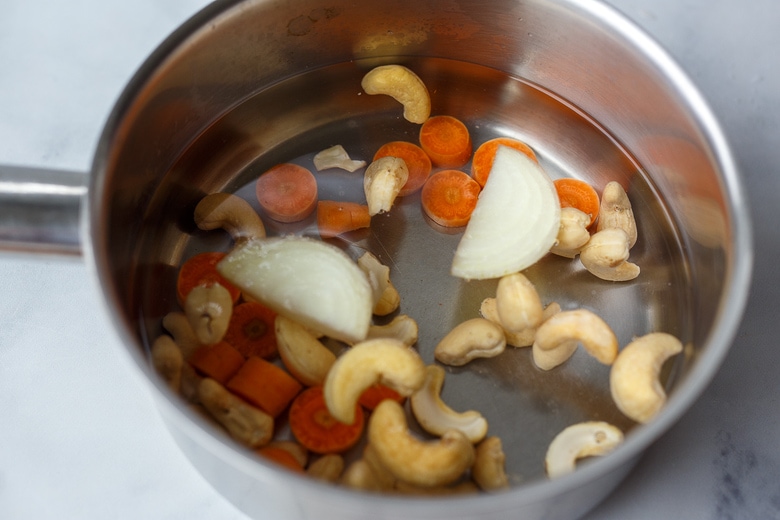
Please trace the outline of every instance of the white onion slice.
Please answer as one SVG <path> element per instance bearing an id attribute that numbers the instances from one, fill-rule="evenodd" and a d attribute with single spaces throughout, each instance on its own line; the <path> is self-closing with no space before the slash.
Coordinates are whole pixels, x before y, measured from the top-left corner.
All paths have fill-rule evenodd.
<path id="1" fill-rule="evenodd" d="M 557 236 L 560 220 L 560 204 L 553 182 L 539 165 L 520 152 L 501 145 L 497 151 L 493 166 L 463 235 L 456 250 L 450 274 L 465 279 L 490 279 L 521 271 L 533 264 L 548 253 Z"/>
<path id="2" fill-rule="evenodd" d="M 352 343 L 365 339 L 372 317 L 372 289 L 365 274 L 349 256 L 337 247 L 321 241 L 297 236 L 286 236 L 251 240 L 234 248 L 217 266 L 218 271 L 227 279 L 252 297 L 283 315 L 305 326 L 323 333 L 333 338 Z"/>
<path id="3" fill-rule="evenodd" d="M 359 160 L 352 160 L 342 145 L 336 145 L 321 151 L 316 154 L 313 159 L 314 165 L 318 172 L 326 169 L 337 168 L 343 169 L 349 172 L 353 172 L 365 166 L 367 161 Z"/>

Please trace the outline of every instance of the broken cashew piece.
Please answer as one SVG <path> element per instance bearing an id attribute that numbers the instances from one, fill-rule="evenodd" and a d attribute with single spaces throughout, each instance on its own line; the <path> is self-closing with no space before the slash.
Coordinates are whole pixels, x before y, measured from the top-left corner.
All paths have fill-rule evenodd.
<path id="1" fill-rule="evenodd" d="M 623 348 L 617 357 L 610 371 L 610 387 L 612 396 L 618 408 L 628 417 L 640 423 L 646 423 L 657 414 L 666 402 L 666 394 L 659 380 L 659 373 L 665 361 L 683 350 L 683 344 L 675 337 L 666 333 L 651 333 L 635 339 Z"/>
<path id="2" fill-rule="evenodd" d="M 629 249 L 633 247 L 637 239 L 638 233 L 631 203 L 626 193 L 621 184 L 615 181 L 611 181 L 605 187 L 602 193 L 597 226 L 597 232 L 607 229 L 621 229 L 626 232 L 628 239 L 628 245 Z"/>
<path id="3" fill-rule="evenodd" d="M 227 331 L 232 313 L 233 301 L 229 291 L 222 285 L 215 283 L 214 284 L 197 286 L 190 291 L 185 302 L 185 314 L 198 340 L 205 345 L 212 345 L 221 341 Z"/>
<path id="4" fill-rule="evenodd" d="M 396 198 L 408 179 L 409 171 L 405 161 L 396 157 L 386 156 L 373 161 L 367 168 L 364 175 L 364 189 L 370 216 L 390 211 Z"/>
<path id="5" fill-rule="evenodd" d="M 471 469 L 471 475 L 473 480 L 479 488 L 485 491 L 495 491 L 509 488 L 509 483 L 505 468 L 505 461 L 506 457 L 503 451 L 501 439 L 498 437 L 492 436 L 485 439 L 476 446 L 474 463 Z"/>
<path id="6" fill-rule="evenodd" d="M 473 318 L 461 323 L 454 328 L 439 342 L 434 351 L 435 359 L 446 365 L 461 366 L 477 358 L 484 358 L 495 357 L 504 351 L 506 346 L 506 340 L 504 332 L 501 326 L 484 318 Z"/>
<path id="7" fill-rule="evenodd" d="M 313 157 L 313 162 L 317 171 L 321 171 L 326 169 L 337 168 L 345 170 L 349 172 L 353 172 L 365 166 L 367 161 L 359 160 L 352 160 L 342 145 L 336 145 L 319 152 Z"/>
<path id="8" fill-rule="evenodd" d="M 555 244 L 551 247 L 550 252 L 556 255 L 568 258 L 574 258 L 579 254 L 581 249 L 589 240 L 591 236 L 587 228 L 591 221 L 590 216 L 577 208 L 571 207 L 561 208 L 560 221 L 560 225 Z"/>
<path id="9" fill-rule="evenodd" d="M 223 229 L 230 234 L 235 243 L 257 238 L 263 238 L 267 235 L 264 225 L 260 217 L 247 201 L 237 195 L 225 193 L 214 193 L 205 196 L 197 205 L 194 212 L 194 219 L 197 226 L 203 230 Z"/>
<path id="10" fill-rule="evenodd" d="M 624 437 L 622 431 L 608 423 L 600 421 L 589 421 L 569 426 L 559 433 L 553 440 L 549 446 L 545 458 L 545 466 L 549 478 L 556 478 L 570 473 L 575 470 L 577 460 L 584 457 L 605 455 L 614 449 L 622 442 Z"/>
<path id="11" fill-rule="evenodd" d="M 286 368 L 298 381 L 307 386 L 319 385 L 323 383 L 328 372 L 336 360 L 336 356 L 306 328 L 296 322 L 278 314 L 275 320 L 275 330 L 278 352 Z"/>
<path id="12" fill-rule="evenodd" d="M 382 94 L 390 96 L 403 105 L 404 109 L 404 118 L 413 123 L 422 124 L 430 117 L 431 107 L 430 96 L 424 82 L 413 72 L 409 68 L 394 64 L 377 67 L 368 72 L 363 78 L 361 84 L 364 91 L 369 95 Z"/>
<path id="13" fill-rule="evenodd" d="M 418 353 L 398 340 L 390 338 L 380 338 L 364 341 L 355 345 L 339 357 L 330 369 L 324 383 L 323 393 L 328 410 L 335 419 L 347 424 L 352 424 L 355 418 L 354 413 L 356 403 L 364 390 L 377 382 L 390 387 L 403 396 L 410 396 L 425 383 L 425 365 Z"/>
<path id="14" fill-rule="evenodd" d="M 608 228 L 595 233 L 580 251 L 580 260 L 586 269 L 599 278 L 609 281 L 628 281 L 637 277 L 641 269 L 635 264 L 628 261 L 630 245 L 628 236 L 623 229 L 615 228 Z"/>
<path id="15" fill-rule="evenodd" d="M 537 327 L 533 327 L 517 332 L 511 332 L 504 329 L 507 345 L 518 348 L 529 347 L 533 345 Z M 501 324 L 498 316 L 496 304 L 496 299 L 490 297 L 484 299 L 480 306 L 480 315 L 484 318 L 500 325 Z M 542 316 L 542 323 L 562 310 L 557 302 L 552 302 L 544 308 Z"/>
<path id="16" fill-rule="evenodd" d="M 400 306 L 400 294 L 391 282 L 389 267 L 381 263 L 377 257 L 370 252 L 366 251 L 357 261 L 358 266 L 367 276 L 372 289 L 373 301 L 372 313 L 379 316 L 385 316 L 395 311 Z"/>
<path id="17" fill-rule="evenodd" d="M 198 339 L 194 332 L 190 323 L 185 314 L 180 312 L 170 312 L 163 317 L 162 322 L 163 328 L 170 333 L 174 341 L 182 351 L 184 359 L 188 359 L 192 353 L 204 345 Z"/>
<path id="18" fill-rule="evenodd" d="M 274 431 L 274 421 L 273 417 L 250 405 L 224 388 L 221 384 L 210 378 L 204 378 L 198 388 L 198 396 L 200 401 L 216 420 L 225 427 L 234 439 L 251 448 L 256 448 L 267 444 L 272 438 Z"/>
<path id="19" fill-rule="evenodd" d="M 180 391 L 182 379 L 182 370 L 184 363 L 184 358 L 181 349 L 169 335 L 162 335 L 155 339 L 151 347 L 151 357 L 153 366 L 157 372 L 167 384 L 172 391 L 177 393 Z"/>
<path id="20" fill-rule="evenodd" d="M 409 432 L 403 407 L 393 400 L 384 400 L 377 406 L 370 418 L 368 432 L 369 442 L 384 467 L 399 480 L 411 484 L 424 487 L 432 487 L 450 484 L 460 477 L 473 464 L 475 455 L 473 445 L 463 433 L 457 430 L 447 430 L 440 439 L 429 441 L 419 440 Z"/>
<path id="21" fill-rule="evenodd" d="M 559 349 L 566 353 L 571 352 L 561 362 L 565 361 L 576 349 L 577 343 L 581 343 L 588 352 L 600 362 L 610 366 L 618 354 L 618 341 L 616 335 L 605 321 L 593 312 L 583 309 L 568 311 L 563 311 L 553 316 L 542 324 L 537 330 L 535 340 L 532 348 L 535 350 L 548 351 Z"/>
<path id="22" fill-rule="evenodd" d="M 426 380 L 424 386 L 410 397 L 410 404 L 414 416 L 423 429 L 432 434 L 439 436 L 443 435 L 447 430 L 454 429 L 461 431 L 473 443 L 477 443 L 485 437 L 488 429 L 488 424 L 486 420 L 479 412 L 472 410 L 460 413 L 454 411 L 442 400 L 440 395 L 445 376 L 445 370 L 440 365 L 427 365 L 426 370 Z"/>
<path id="23" fill-rule="evenodd" d="M 537 327 L 541 323 L 544 310 L 539 296 L 533 284 L 520 272 L 503 276 L 499 281 L 496 290 L 496 308 L 501 325 L 506 331 L 515 332 Z"/>
<path id="24" fill-rule="evenodd" d="M 419 329 L 416 321 L 408 315 L 400 314 L 385 325 L 373 325 L 369 327 L 368 333 L 366 339 L 387 338 L 393 338 L 398 340 L 410 347 L 417 342 L 419 334 Z"/>

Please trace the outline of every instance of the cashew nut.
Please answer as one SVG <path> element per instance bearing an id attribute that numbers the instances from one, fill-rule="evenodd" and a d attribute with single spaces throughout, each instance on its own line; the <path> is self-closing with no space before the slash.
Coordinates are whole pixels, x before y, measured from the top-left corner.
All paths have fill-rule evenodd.
<path id="1" fill-rule="evenodd" d="M 378 94 L 384 94 L 390 96 L 403 105 L 404 109 L 404 118 L 413 123 L 422 124 L 429 118 L 431 109 L 430 96 L 424 83 L 416 74 L 407 68 L 399 65 L 386 65 L 377 67 L 368 72 L 362 79 L 361 86 L 366 93 L 371 95 Z"/>
<path id="2" fill-rule="evenodd" d="M 184 363 L 182 367 L 181 376 L 180 393 L 184 399 L 195 404 L 199 403 L 198 389 L 203 378 L 190 363 Z"/>
<path id="3" fill-rule="evenodd" d="M 386 156 L 373 161 L 367 168 L 364 175 L 364 189 L 370 216 L 390 211 L 396 198 L 408 179 L 409 173 L 408 167 L 402 158 Z"/>
<path id="4" fill-rule="evenodd" d="M 266 444 L 272 439 L 274 428 L 274 421 L 273 417 L 250 405 L 230 392 L 216 381 L 210 378 L 204 378 L 199 385 L 198 392 L 199 400 L 217 421 L 226 428 L 233 438 L 251 448 L 256 448 Z"/>
<path id="5" fill-rule="evenodd" d="M 170 333 L 174 341 L 182 351 L 184 359 L 188 359 L 192 353 L 193 353 L 203 345 L 198 339 L 194 332 L 190 323 L 184 313 L 178 312 L 170 312 L 163 317 L 162 322 L 163 327 Z"/>
<path id="6" fill-rule="evenodd" d="M 275 330 L 278 352 L 287 370 L 299 381 L 307 386 L 319 385 L 323 383 L 328 372 L 336 360 L 336 356 L 306 328 L 296 322 L 278 314 L 275 320 Z"/>
<path id="7" fill-rule="evenodd" d="M 203 230 L 211 230 L 221 228 L 228 232 L 236 243 L 256 238 L 263 238 L 267 235 L 263 222 L 257 213 L 246 200 L 233 194 L 223 193 L 213 193 L 204 197 L 197 205 L 194 212 L 194 219 L 197 226 Z"/>
<path id="8" fill-rule="evenodd" d="M 362 160 L 352 160 L 342 145 L 336 145 L 319 152 L 313 157 L 313 162 L 317 171 L 333 168 L 339 168 L 351 172 L 353 172 L 365 166 L 366 162 Z"/>
<path id="9" fill-rule="evenodd" d="M 646 423 L 658 413 L 666 401 L 666 394 L 659 380 L 659 374 L 662 366 L 666 360 L 682 351 L 684 345 L 675 337 L 666 333 L 651 333 L 634 340 L 624 347 L 618 355 L 611 369 L 610 376 L 610 387 L 612 396 L 618 408 L 628 417 L 638 422 Z"/>
<path id="10" fill-rule="evenodd" d="M 439 436 L 443 435 L 447 430 L 454 429 L 461 431 L 473 443 L 477 443 L 485 437 L 488 429 L 488 424 L 486 420 L 479 412 L 472 410 L 460 413 L 454 411 L 442 400 L 440 395 L 445 376 L 445 370 L 439 365 L 427 365 L 426 370 L 426 378 L 424 386 L 410 397 L 410 405 L 415 418 L 423 429 L 432 434 Z"/>
<path id="11" fill-rule="evenodd" d="M 629 249 L 634 246 L 637 239 L 637 228 L 630 201 L 625 191 L 620 183 L 611 180 L 605 187 L 602 194 L 597 227 L 597 231 L 601 231 L 607 229 L 623 229 L 628 237 L 628 245 Z"/>
<path id="12" fill-rule="evenodd" d="M 369 442 L 384 467 L 399 480 L 418 486 L 431 487 L 447 485 L 455 481 L 473 464 L 475 456 L 473 445 L 463 433 L 457 430 L 448 430 L 439 440 L 423 441 L 416 438 L 409 432 L 403 407 L 393 400 L 384 400 L 377 406 L 370 418 L 368 432 Z"/>
<path id="13" fill-rule="evenodd" d="M 345 465 L 344 459 L 341 455 L 335 454 L 326 454 L 314 461 L 306 468 L 306 472 L 310 477 L 327 482 L 333 483 L 337 482 L 342 475 Z"/>
<path id="14" fill-rule="evenodd" d="M 612 364 L 618 354 L 618 341 L 616 335 L 604 320 L 591 311 L 582 309 L 563 311 L 551 317 L 538 328 L 533 346 L 533 350 L 549 351 L 561 348 L 565 353 L 576 348 L 576 342 L 582 343 L 586 350 L 601 363 L 608 365 Z M 575 341 L 573 349 L 571 343 Z"/>
<path id="15" fill-rule="evenodd" d="M 182 380 L 182 369 L 184 362 L 182 351 L 172 338 L 167 335 L 160 335 L 153 343 L 151 349 L 151 357 L 153 366 L 172 391 L 179 393 Z"/>
<path id="16" fill-rule="evenodd" d="M 485 491 L 494 491 L 509 488 L 509 483 L 505 468 L 505 461 L 506 457 L 503 451 L 501 439 L 498 437 L 492 436 L 485 439 L 476 446 L 475 453 L 475 460 L 471 470 L 471 474 L 473 481 L 477 484 L 479 488 Z"/>
<path id="17" fill-rule="evenodd" d="M 229 291 L 223 285 L 216 284 L 197 286 L 190 291 L 185 302 L 185 314 L 198 340 L 205 345 L 212 345 L 221 341 L 227 331 L 232 313 L 233 301 Z"/>
<path id="18" fill-rule="evenodd" d="M 533 343 L 537 327 L 533 327 L 517 332 L 511 332 L 504 329 L 507 345 L 519 348 L 524 347 L 530 347 Z M 496 299 L 488 297 L 484 299 L 480 306 L 480 313 L 482 317 L 500 325 L 496 303 Z M 552 302 L 544 308 L 542 316 L 542 322 L 561 311 L 560 305 L 556 302 Z"/>
<path id="19" fill-rule="evenodd" d="M 352 424 L 354 420 L 354 410 L 360 396 L 365 389 L 376 383 L 380 383 L 392 388 L 404 396 L 409 396 L 421 387 L 425 380 L 425 365 L 418 353 L 398 340 L 389 338 L 378 338 L 358 343 L 339 357 L 329 371 L 324 383 L 323 394 L 330 414 L 336 419 L 347 424 Z"/>
<path id="20" fill-rule="evenodd" d="M 435 358 L 442 363 L 453 366 L 462 366 L 474 359 L 480 357 L 485 358 L 494 357 L 503 352 L 506 346 L 506 338 L 501 326 L 484 318 L 473 318 L 461 323 L 454 328 L 439 342 L 434 351 Z"/>
<path id="21" fill-rule="evenodd" d="M 419 333 L 417 322 L 409 316 L 404 314 L 400 314 L 391 320 L 387 325 L 374 325 L 370 326 L 366 339 L 385 338 L 394 338 L 411 347 L 417 342 Z"/>
<path id="22" fill-rule="evenodd" d="M 519 332 L 531 328 L 537 327 L 542 322 L 543 307 L 539 296 L 533 284 L 522 273 L 515 273 L 504 276 L 499 280 L 496 291 L 496 308 L 500 322 L 504 329 L 513 332 Z"/>
<path id="23" fill-rule="evenodd" d="M 357 261 L 358 265 L 367 276 L 372 289 L 373 299 L 373 306 L 372 313 L 376 315 L 383 316 L 387 315 L 395 311 L 400 306 L 400 295 L 397 290 L 393 285 L 390 278 L 390 269 L 379 261 L 377 257 L 370 252 L 366 251 Z"/>
<path id="24" fill-rule="evenodd" d="M 641 269 L 635 264 L 628 261 L 630 245 L 629 238 L 625 231 L 619 228 L 607 228 L 595 233 L 580 251 L 580 260 L 586 269 L 599 278 L 610 281 L 628 281 L 637 277 Z"/>
<path id="25" fill-rule="evenodd" d="M 361 458 L 355 461 L 346 468 L 340 482 L 350 488 L 374 491 L 390 491 L 394 489 L 397 483 L 396 477 L 389 472 L 381 462 L 371 444 L 369 443 L 365 447 Z"/>
<path id="26" fill-rule="evenodd" d="M 559 256 L 570 258 L 575 258 L 582 248 L 588 241 L 591 235 L 587 228 L 591 221 L 590 216 L 577 208 L 571 207 L 561 208 L 560 219 L 560 225 L 555 244 L 551 247 L 550 252 Z"/>
<path id="27" fill-rule="evenodd" d="M 550 478 L 556 478 L 575 471 L 577 460 L 584 457 L 605 455 L 615 448 L 623 441 L 623 433 L 616 427 L 608 423 L 600 421 L 590 421 L 569 426 L 559 433 L 550 444 L 546 453 L 545 464 L 547 473 Z"/>

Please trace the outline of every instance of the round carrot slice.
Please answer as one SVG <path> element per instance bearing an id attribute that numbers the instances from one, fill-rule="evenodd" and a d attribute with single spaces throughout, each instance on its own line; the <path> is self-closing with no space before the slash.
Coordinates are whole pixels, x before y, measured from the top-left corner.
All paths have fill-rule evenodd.
<path id="1" fill-rule="evenodd" d="M 289 412 L 289 423 L 291 431 L 299 443 L 311 451 L 319 454 L 340 453 L 345 451 L 356 444 L 360 439 L 364 429 L 364 417 L 361 407 L 356 404 L 356 412 L 354 424 L 345 424 L 332 417 L 327 408 L 321 385 L 310 387 L 299 394 L 291 404 Z"/>
<path id="2" fill-rule="evenodd" d="M 492 168 L 496 152 L 499 146 L 507 146 L 523 153 L 536 162 L 538 162 L 536 155 L 532 149 L 526 144 L 518 140 L 506 137 L 498 137 L 482 143 L 476 150 L 472 159 L 471 175 L 483 188 Z"/>
<path id="3" fill-rule="evenodd" d="M 309 216 L 315 209 L 318 195 L 316 178 L 309 170 L 299 165 L 288 163 L 284 163 L 275 166 L 261 175 L 256 182 L 256 195 L 260 205 L 270 218 L 277 221 L 286 223 L 300 221 Z"/>
<path id="4" fill-rule="evenodd" d="M 230 293 L 234 303 L 240 298 L 241 291 L 226 279 L 217 271 L 216 266 L 227 254 L 220 252 L 206 252 L 194 256 L 185 261 L 179 270 L 177 278 L 177 296 L 179 304 L 183 306 L 190 291 L 195 287 L 204 285 L 208 286 L 218 283 L 227 289 Z"/>
<path id="5" fill-rule="evenodd" d="M 421 127 L 419 137 L 420 145 L 429 157 L 434 165 L 447 168 L 457 168 L 467 163 L 472 153 L 472 143 L 469 131 L 463 122 L 453 116 L 442 115 L 429 118 Z"/>
<path id="6" fill-rule="evenodd" d="M 597 191 L 588 183 L 579 179 L 571 178 L 561 178 L 553 181 L 560 203 L 561 207 L 573 207 L 581 211 L 590 216 L 590 222 L 589 226 L 593 225 L 598 217 L 600 209 L 600 198 Z"/>
<path id="7" fill-rule="evenodd" d="M 380 383 L 376 383 L 365 389 L 359 398 L 358 403 L 365 408 L 372 411 L 380 402 L 386 399 L 391 399 L 399 403 L 403 403 L 406 398 L 393 389 Z"/>
<path id="8" fill-rule="evenodd" d="M 242 303 L 234 307 L 228 329 L 223 340 L 230 344 L 245 357 L 256 356 L 267 359 L 273 357 L 277 352 L 277 345 L 275 331 L 275 321 L 277 313 L 268 307 L 258 302 L 251 301 Z"/>
<path id="9" fill-rule="evenodd" d="M 421 199 L 422 207 L 426 215 L 439 225 L 447 227 L 459 227 L 467 224 L 476 205 L 481 188 L 477 182 L 464 172 L 456 170 L 443 170 L 432 175 L 422 188 Z"/>
<path id="10" fill-rule="evenodd" d="M 405 196 L 413 193 L 419 190 L 424 184 L 428 178 L 432 170 L 432 164 L 430 158 L 423 149 L 413 143 L 402 141 L 394 141 L 385 144 L 378 149 L 373 158 L 374 161 L 386 156 L 402 158 L 407 166 L 409 175 L 406 182 L 398 194 L 398 196 Z"/>

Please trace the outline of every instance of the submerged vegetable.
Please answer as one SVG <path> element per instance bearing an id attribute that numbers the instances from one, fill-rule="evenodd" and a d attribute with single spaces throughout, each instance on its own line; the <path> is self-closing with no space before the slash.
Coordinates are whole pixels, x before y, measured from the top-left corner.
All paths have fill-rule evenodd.
<path id="1" fill-rule="evenodd" d="M 521 271 L 533 264 L 549 252 L 551 246 L 555 243 L 560 221 L 560 207 L 557 195 L 552 181 L 540 166 L 521 152 L 504 146 L 499 146 L 491 171 L 454 256 L 451 272 L 454 276 L 466 279 L 490 279 Z"/>
<path id="2" fill-rule="evenodd" d="M 305 326 L 334 338 L 349 342 L 356 342 L 365 338 L 371 321 L 372 289 L 364 272 L 341 249 L 322 241 L 296 236 L 287 236 L 253 240 L 238 246 L 217 265 L 221 274 L 248 294 L 277 312 Z"/>

